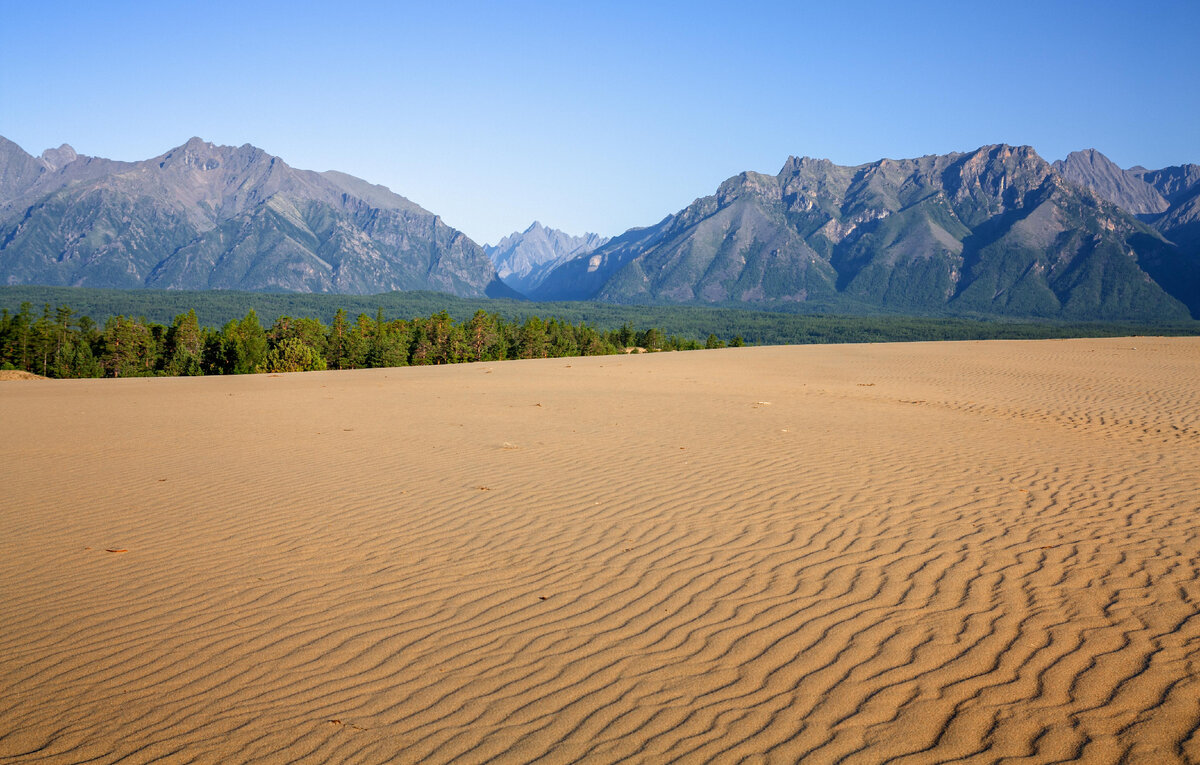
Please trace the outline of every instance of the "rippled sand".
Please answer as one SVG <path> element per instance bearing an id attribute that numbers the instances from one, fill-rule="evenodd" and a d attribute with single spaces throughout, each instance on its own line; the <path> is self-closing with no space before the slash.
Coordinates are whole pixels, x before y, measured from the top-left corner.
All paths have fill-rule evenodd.
<path id="1" fill-rule="evenodd" d="M 0 762 L 811 762 L 1200 761 L 1200 339 L 1136 339 L 757 348 L 636 356 L 236 378 L 4 382 L 0 389 L 0 484 Z"/>

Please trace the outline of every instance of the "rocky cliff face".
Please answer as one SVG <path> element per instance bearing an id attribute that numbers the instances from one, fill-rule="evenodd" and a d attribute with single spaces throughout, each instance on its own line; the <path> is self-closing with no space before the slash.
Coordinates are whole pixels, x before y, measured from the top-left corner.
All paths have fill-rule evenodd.
<path id="1" fill-rule="evenodd" d="M 1200 307 L 1190 283 L 1170 280 L 1192 269 L 1197 255 L 1173 243 L 1166 235 L 1089 187 L 1072 181 L 1028 147 L 996 145 L 972 152 L 842 167 L 822 159 L 790 158 L 776 176 L 747 172 L 725 181 L 713 196 L 703 198 L 651 228 L 628 233 L 549 274 L 534 296 L 540 299 L 589 298 L 621 302 L 739 304 L 778 308 L 802 303 L 831 310 L 882 308 L 918 312 L 1085 318 L 1183 318 Z M 1154 194 L 1142 194 L 1146 206 L 1162 196 L 1152 181 L 1133 174 L 1117 177 L 1128 187 L 1137 182 Z M 1163 178 L 1158 184 L 1186 198 L 1194 183 Z M 1091 166 L 1105 167 L 1097 155 Z"/>
<path id="2" fill-rule="evenodd" d="M 7 140 L 0 144 L 0 281 L 9 284 L 28 283 L 122 288 L 221 289 L 359 293 L 427 289 L 467 296 L 514 295 L 499 279 L 482 248 L 409 200 L 350 176 L 297 170 L 254 146 L 216 146 L 197 138 L 145 162 L 125 163 L 80 156 L 66 145 L 34 159 Z"/>

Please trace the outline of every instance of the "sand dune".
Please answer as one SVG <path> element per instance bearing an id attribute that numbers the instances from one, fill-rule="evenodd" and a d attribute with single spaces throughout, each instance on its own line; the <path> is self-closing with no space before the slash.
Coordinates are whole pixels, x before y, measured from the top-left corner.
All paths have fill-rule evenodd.
<path id="1" fill-rule="evenodd" d="M 1200 762 L 1200 339 L 1136 339 L 753 348 L 670 354 L 236 378 L 5 382 L 1 387 L 0 634 L 0 762 L 14 762 L 1036 762 Z"/>
<path id="2" fill-rule="evenodd" d="M 41 380 L 46 378 L 42 376 L 20 370 L 6 370 L 0 369 L 0 381 L 29 380 Z"/>

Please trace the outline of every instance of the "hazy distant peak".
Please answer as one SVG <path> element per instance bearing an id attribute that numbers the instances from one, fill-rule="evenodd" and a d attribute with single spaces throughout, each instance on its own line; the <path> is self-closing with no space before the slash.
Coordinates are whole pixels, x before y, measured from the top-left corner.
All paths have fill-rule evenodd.
<path id="1" fill-rule="evenodd" d="M 562 231 L 545 226 L 536 220 L 523 231 L 505 236 L 496 246 L 484 246 L 485 251 L 496 267 L 499 276 L 506 284 L 523 293 L 534 290 L 553 268 L 569 260 L 580 257 L 605 244 L 610 239 L 593 233 L 587 233 L 582 236 L 573 236 Z"/>
<path id="2" fill-rule="evenodd" d="M 49 148 L 43 151 L 39 159 L 49 170 L 54 171 L 60 169 L 78 158 L 78 153 L 68 144 L 64 143 L 57 148 Z"/>

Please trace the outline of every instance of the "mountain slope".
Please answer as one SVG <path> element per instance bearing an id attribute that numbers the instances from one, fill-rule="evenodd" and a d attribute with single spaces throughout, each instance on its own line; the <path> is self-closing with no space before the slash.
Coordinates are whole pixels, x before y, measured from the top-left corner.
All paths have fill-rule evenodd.
<path id="1" fill-rule="evenodd" d="M 409 200 L 349 175 L 299 170 L 253 146 L 216 146 L 196 138 L 155 158 L 133 164 L 77 156 L 68 146 L 35 160 L 10 142 L 0 146 L 0 280 L 10 284 L 31 283 L 107 287 L 143 287 L 364 293 L 421 289 L 444 291 L 464 296 L 516 295 L 500 281 L 482 248 Z"/>
<path id="2" fill-rule="evenodd" d="M 842 167 L 825 160 L 791 158 L 776 176 L 745 172 L 723 183 L 715 195 L 703 198 L 652 228 L 631 232 L 554 271 L 534 294 L 537 299 L 590 298 L 619 302 L 742 304 L 772 307 L 806 304 L 829 309 L 869 306 L 919 313 L 942 312 L 1081 318 L 1186 318 L 1190 296 L 1154 280 L 1146 269 L 1167 270 L 1186 259 L 1178 248 L 1149 226 L 1087 188 L 1074 184 L 1028 147 L 996 145 L 965 153 Z"/>

